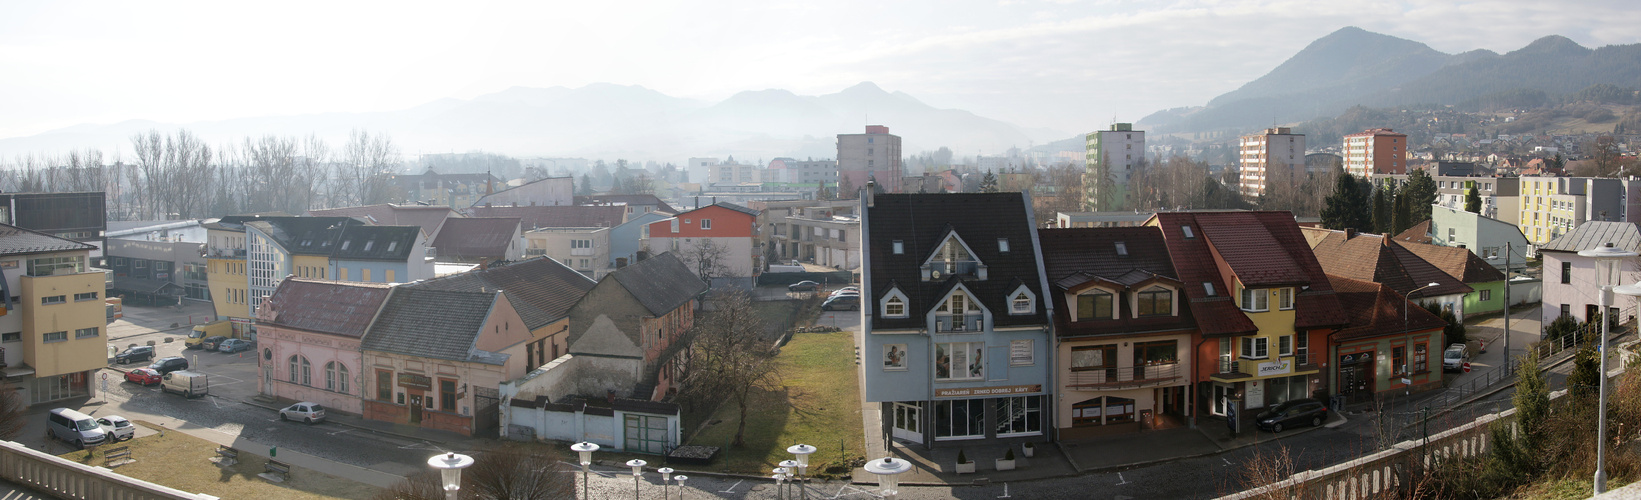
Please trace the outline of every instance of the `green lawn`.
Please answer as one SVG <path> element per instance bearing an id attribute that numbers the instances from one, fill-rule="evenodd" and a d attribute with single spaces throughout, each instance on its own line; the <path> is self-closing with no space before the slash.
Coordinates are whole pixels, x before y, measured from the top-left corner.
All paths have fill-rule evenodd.
<path id="1" fill-rule="evenodd" d="M 744 448 L 730 448 L 739 417 L 739 408 L 731 401 L 725 402 L 710 419 L 711 423 L 688 444 L 724 447 L 711 469 L 765 475 L 781 461 L 792 458 L 785 450 L 788 446 L 803 443 L 818 447 L 817 453 L 811 457 L 811 471 L 821 471 L 826 462 L 845 462 L 863 456 L 863 436 L 853 339 L 849 332 L 797 334 L 782 350 L 777 359 L 781 366 L 784 389 L 758 392 L 749 406 Z"/>

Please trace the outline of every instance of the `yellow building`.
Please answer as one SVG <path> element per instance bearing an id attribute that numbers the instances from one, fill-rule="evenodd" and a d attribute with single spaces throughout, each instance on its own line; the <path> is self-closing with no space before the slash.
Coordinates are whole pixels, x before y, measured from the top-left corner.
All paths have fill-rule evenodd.
<path id="1" fill-rule="evenodd" d="M 233 325 L 233 333 L 236 338 L 242 338 L 251 331 L 252 319 L 249 303 L 244 221 L 255 220 L 256 216 L 229 216 L 207 225 L 207 244 L 206 251 L 208 282 L 216 318 L 230 320 Z"/>
<path id="2" fill-rule="evenodd" d="M 3 371 L 7 381 L 20 388 L 29 405 L 93 395 L 92 374 L 106 366 L 108 339 L 106 333 L 105 299 L 107 272 L 87 265 L 93 246 L 0 223 L 0 268 L 4 273 L 5 295 L 19 297 L 17 302 L 6 301 L 4 312 L 0 314 L 0 344 L 0 356 L 4 361 Z"/>

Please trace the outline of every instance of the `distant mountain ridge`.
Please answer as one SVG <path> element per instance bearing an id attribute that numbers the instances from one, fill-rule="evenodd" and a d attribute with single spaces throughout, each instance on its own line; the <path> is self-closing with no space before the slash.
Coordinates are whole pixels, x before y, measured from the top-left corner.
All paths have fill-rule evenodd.
<path id="1" fill-rule="evenodd" d="M 768 159 L 780 156 L 828 158 L 836 156 L 835 134 L 863 132 L 865 124 L 882 124 L 903 138 L 905 154 L 947 146 L 996 153 L 1015 146 L 1026 147 L 1035 139 L 1023 128 L 961 110 L 934 108 L 903 92 L 889 92 L 868 81 L 829 94 L 805 97 L 782 89 L 744 91 L 716 103 L 675 97 L 639 86 L 596 83 L 573 89 L 515 87 L 467 100 L 442 99 L 404 110 L 370 113 L 340 113 L 248 118 L 184 124 L 167 124 L 137 120 L 106 125 L 78 125 L 27 137 L 0 139 L 0 156 L 28 153 L 58 154 L 91 146 L 111 151 L 130 148 L 129 136 L 153 128 L 165 131 L 186 127 L 214 144 L 268 134 L 303 136 L 314 134 L 339 144 L 353 128 L 391 135 L 408 158 L 420 153 L 478 150 L 520 156 L 577 156 L 681 163 L 690 156 L 735 156 L 747 159 Z"/>
<path id="2" fill-rule="evenodd" d="M 1212 99 L 1206 106 L 1162 110 L 1141 119 L 1138 125 L 1161 132 L 1192 132 L 1265 127 L 1336 115 L 1354 105 L 1388 107 L 1424 104 L 1458 104 L 1501 92 L 1526 89 L 1542 91 L 1552 96 L 1568 94 L 1601 82 L 1627 88 L 1641 86 L 1641 44 L 1619 45 L 1590 49 L 1557 34 L 1538 39 L 1523 48 L 1502 55 L 1486 50 L 1474 50 L 1454 55 L 1439 52 L 1422 43 L 1347 26 L 1313 42 L 1273 70 L 1235 90 Z"/>

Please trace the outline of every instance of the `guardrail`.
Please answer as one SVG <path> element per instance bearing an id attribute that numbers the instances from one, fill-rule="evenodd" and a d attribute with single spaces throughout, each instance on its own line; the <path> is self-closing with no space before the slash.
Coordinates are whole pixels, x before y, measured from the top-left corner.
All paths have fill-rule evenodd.
<path id="1" fill-rule="evenodd" d="M 187 492 L 125 476 L 103 468 L 82 464 L 28 448 L 16 442 L 0 441 L 0 479 L 60 498 L 83 500 L 110 498 L 202 500 L 219 500 L 215 496 Z"/>

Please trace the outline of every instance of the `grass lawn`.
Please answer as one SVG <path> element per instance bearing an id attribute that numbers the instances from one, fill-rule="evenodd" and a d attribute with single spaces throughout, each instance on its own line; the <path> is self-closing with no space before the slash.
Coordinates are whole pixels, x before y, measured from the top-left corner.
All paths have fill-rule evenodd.
<path id="1" fill-rule="evenodd" d="M 863 456 L 863 436 L 853 339 L 849 332 L 797 334 L 782 350 L 777 359 L 781 366 L 785 389 L 755 393 L 749 405 L 744 448 L 730 448 L 739 418 L 739 408 L 728 400 L 711 416 L 710 423 L 689 444 L 724 448 L 712 469 L 760 475 L 767 474 L 778 462 L 792 458 L 785 448 L 801 442 L 819 448 L 811 458 L 811 473 L 823 469 L 822 463 L 849 461 Z"/>
<path id="2" fill-rule="evenodd" d="M 126 445 L 136 462 L 114 468 L 113 472 L 188 492 L 209 494 L 221 498 L 341 499 L 369 499 L 380 490 L 374 486 L 303 469 L 293 468 L 291 479 L 281 484 L 273 484 L 256 476 L 264 470 L 265 458 L 242 453 L 237 465 L 227 468 L 217 466 L 208 460 L 216 455 L 217 444 L 172 430 L 161 435 L 153 435 L 119 443 L 99 446 L 88 450 L 60 454 L 61 458 L 93 466 L 103 466 L 103 450 Z M 160 427 L 139 421 L 135 424 L 155 429 Z"/>

